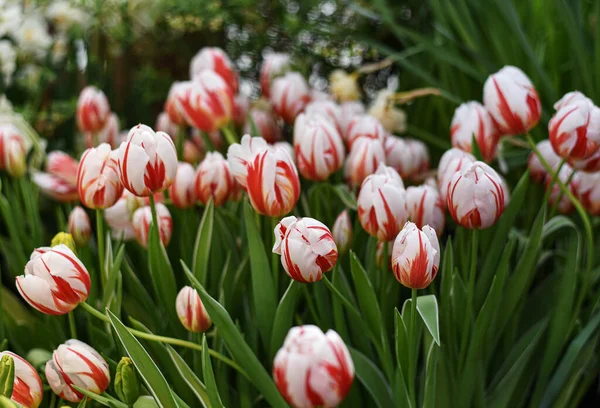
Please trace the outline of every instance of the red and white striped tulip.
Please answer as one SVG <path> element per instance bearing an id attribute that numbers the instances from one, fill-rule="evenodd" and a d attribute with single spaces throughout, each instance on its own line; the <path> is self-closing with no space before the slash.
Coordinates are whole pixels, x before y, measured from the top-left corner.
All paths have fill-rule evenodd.
<path id="1" fill-rule="evenodd" d="M 311 100 L 312 101 L 334 101 L 333 96 L 326 92 L 318 89 L 316 88 L 311 88 L 310 92 Z"/>
<path id="2" fill-rule="evenodd" d="M 278 149 L 284 150 L 290 157 L 294 163 L 296 163 L 296 159 L 294 149 L 292 145 L 286 141 L 281 141 L 275 143 L 271 145 L 269 145 L 269 149 L 273 150 Z"/>
<path id="3" fill-rule="evenodd" d="M 445 206 L 437 189 L 429 185 L 414 186 L 408 187 L 406 191 L 407 197 L 407 203 L 409 219 L 417 225 L 417 227 L 422 228 L 426 225 L 431 226 L 437 233 L 439 237 L 442 233 L 445 225 Z"/>
<path id="4" fill-rule="evenodd" d="M 96 133 L 103 129 L 108 119 L 111 112 L 108 100 L 105 94 L 97 88 L 92 86 L 88 86 L 82 90 L 79 96 L 76 111 L 77 124 L 81 133 Z"/>
<path id="5" fill-rule="evenodd" d="M 122 143 L 118 150 L 117 157 L 121 180 L 124 187 L 135 195 L 145 197 L 165 190 L 173 183 L 177 170 L 177 154 L 175 146 L 170 136 L 163 132 L 155 132 L 148 126 L 140 124 L 130 130 L 126 141 Z"/>
<path id="6" fill-rule="evenodd" d="M 586 159 L 569 159 L 568 162 L 574 169 L 589 173 L 594 173 L 600 171 L 600 148 L 593 155 Z"/>
<path id="7" fill-rule="evenodd" d="M 33 172 L 32 179 L 35 184 L 40 188 L 43 193 L 60 202 L 70 202 L 78 200 L 77 179 L 78 161 L 66 153 L 61 151 L 53 151 L 48 154 L 46 158 L 46 173 L 42 172 Z"/>
<path id="8" fill-rule="evenodd" d="M 324 117 L 332 123 L 342 138 L 343 138 L 342 118 L 342 110 L 340 106 L 336 103 L 330 100 L 313 100 L 306 106 L 304 113 L 310 117 L 319 115 Z"/>
<path id="9" fill-rule="evenodd" d="M 133 214 L 139 207 L 146 205 L 146 204 L 142 198 L 135 196 L 127 190 L 124 191 L 120 199 L 111 207 L 104 210 L 104 216 L 111 229 L 113 238 L 127 241 L 135 238 L 135 233 L 132 222 Z"/>
<path id="10" fill-rule="evenodd" d="M 8 351 L 4 351 L 0 353 L 0 359 L 6 355 L 10 356 L 14 362 L 14 375 L 13 390 L 10 399 L 14 402 L 25 408 L 37 408 L 41 403 L 44 393 L 42 382 L 36 370 L 27 360 L 12 352 Z"/>
<path id="11" fill-rule="evenodd" d="M 395 136 L 388 136 L 385 141 L 386 163 L 397 171 L 403 179 L 412 180 L 419 179 L 424 173 L 428 171 L 430 163 L 429 154 L 427 147 L 423 142 L 414 139 L 402 138 Z"/>
<path id="12" fill-rule="evenodd" d="M 79 303 L 85 301 L 89 295 L 90 283 L 90 276 L 84 265 L 66 245 L 61 244 L 53 247 L 43 247 L 35 249 L 32 253 L 29 262 L 25 265 L 24 275 L 16 276 L 16 285 L 20 295 L 33 307 L 44 314 L 59 315 L 65 314 L 76 308 Z"/>
<path id="13" fill-rule="evenodd" d="M 396 171 L 392 168 L 384 165 L 380 165 L 376 172 L 366 178 L 362 184 L 357 200 L 359 221 L 365 230 L 380 241 L 388 242 L 394 239 L 408 218 L 407 197 L 402 180 Z"/>
<path id="14" fill-rule="evenodd" d="M 309 116 L 303 112 L 295 120 L 293 140 L 296 160 L 300 174 L 305 178 L 310 180 L 319 181 L 325 180 L 342 166 L 345 156 L 345 151 L 342 138 L 339 133 L 334 124 L 324 116 L 320 115 Z"/>
<path id="15" fill-rule="evenodd" d="M 183 160 L 188 163 L 195 164 L 201 160 L 204 154 L 203 145 L 199 143 L 193 139 L 185 139 L 183 147 Z"/>
<path id="16" fill-rule="evenodd" d="M 21 131 L 11 124 L 0 125 L 0 170 L 4 170 L 10 175 L 14 177 L 21 177 L 25 173 L 27 164 L 26 162 L 27 154 L 31 146 L 31 144 L 27 138 L 25 138 Z"/>
<path id="17" fill-rule="evenodd" d="M 111 113 L 108 118 L 104 126 L 96 135 L 96 140 L 94 143 L 94 135 L 88 132 L 86 136 L 87 142 L 87 147 L 90 148 L 97 144 L 107 143 L 112 147 L 110 148 L 115 148 L 119 146 L 120 122 L 118 117 L 115 113 Z"/>
<path id="18" fill-rule="evenodd" d="M 190 78 L 195 78 L 199 74 L 205 71 L 210 71 L 215 73 L 221 77 L 226 83 L 233 93 L 237 93 L 238 89 L 238 74 L 232 62 L 226 53 L 221 49 L 217 47 L 203 47 L 192 59 L 190 65 Z"/>
<path id="19" fill-rule="evenodd" d="M 347 138 L 348 128 L 350 124 L 354 119 L 356 117 L 361 116 L 365 114 L 365 108 L 363 103 L 359 101 L 349 101 L 341 104 L 341 119 L 342 135 L 345 139 Z"/>
<path id="20" fill-rule="evenodd" d="M 555 152 L 549 140 L 546 139 L 537 143 L 536 148 L 547 163 L 552 169 L 556 169 L 560 163 L 561 159 Z M 531 179 L 539 183 L 543 183 L 545 180 L 548 174 L 535 152 L 531 152 L 528 159 L 528 167 Z"/>
<path id="21" fill-rule="evenodd" d="M 338 216 L 335 221 L 333 225 L 332 231 L 332 235 L 339 251 L 342 253 L 346 252 L 351 247 L 353 235 L 352 224 L 349 215 L 348 210 L 343 210 Z"/>
<path id="22" fill-rule="evenodd" d="M 253 138 L 248 135 L 244 135 L 240 144 L 234 144 L 229 147 L 227 157 L 230 169 L 237 182 L 247 191 L 251 203 L 254 209 L 261 214 L 273 217 L 280 217 L 290 212 L 295 206 L 300 194 L 300 184 L 297 169 L 289 154 L 284 149 L 269 146 L 263 138 Z"/>
<path id="23" fill-rule="evenodd" d="M 171 86 L 166 100 L 164 106 L 164 110 L 169 120 L 173 125 L 178 126 L 185 124 L 185 119 L 183 110 L 179 101 L 180 99 L 185 98 L 186 89 L 190 82 L 174 82 Z M 164 131 L 170 135 L 172 134 L 167 131 L 162 129 L 158 130 Z"/>
<path id="24" fill-rule="evenodd" d="M 191 164 L 183 162 L 179 162 L 175 179 L 169 188 L 169 196 L 173 205 L 178 208 L 189 208 L 195 205 L 196 197 L 194 185 L 195 183 L 195 169 Z"/>
<path id="25" fill-rule="evenodd" d="M 289 72 L 284 75 L 275 79 L 272 84 L 270 97 L 270 101 L 275 112 L 288 124 L 293 124 L 298 114 L 302 112 L 310 101 L 310 89 L 304 77 L 298 72 Z"/>
<path id="26" fill-rule="evenodd" d="M 551 205 L 555 205 L 558 200 L 557 208 L 560 213 L 567 214 L 571 212 L 574 208 L 573 204 L 567 195 L 563 193 L 556 181 L 552 186 L 552 190 L 550 192 L 548 200 Z M 558 179 L 574 194 L 578 194 L 579 188 L 577 184 L 580 180 L 577 176 L 577 174 L 573 175 L 574 169 L 569 164 L 565 163 L 561 168 L 558 174 Z M 552 178 L 552 174 L 548 174 L 545 179 L 544 182 L 546 190 L 550 187 L 550 183 Z"/>
<path id="27" fill-rule="evenodd" d="M 188 331 L 195 332 L 205 332 L 211 327 L 212 321 L 203 305 L 201 300 L 196 290 L 189 286 L 184 286 L 179 292 L 176 298 L 176 310 L 179 318 L 182 324 Z"/>
<path id="28" fill-rule="evenodd" d="M 362 115 L 354 118 L 347 127 L 346 144 L 351 151 L 354 142 L 362 138 L 378 140 L 382 143 L 384 143 L 387 137 L 387 133 L 379 121 L 375 117 L 368 115 Z"/>
<path id="29" fill-rule="evenodd" d="M 447 205 L 450 213 L 455 222 L 466 228 L 473 229 L 484 229 L 494 225 L 504 211 L 505 205 L 504 191 L 501 178 L 494 169 L 482 162 L 476 161 L 468 165 L 459 171 L 455 172 L 448 188 Z"/>
<path id="30" fill-rule="evenodd" d="M 506 135 L 516 135 L 526 133 L 538 123 L 541 115 L 541 103 L 535 87 L 525 73 L 515 66 L 505 66 L 499 71 L 489 76 L 484 85 L 483 96 L 484 106 L 490 114 L 501 134 Z"/>
<path id="31" fill-rule="evenodd" d="M 600 147 L 600 108 L 596 107 L 590 100 L 580 100 L 564 106 L 559 109 L 551 119 L 549 123 L 549 139 L 556 153 L 563 158 L 568 159 L 586 159 L 593 155 Z"/>
<path id="32" fill-rule="evenodd" d="M 133 214 L 132 222 L 136 238 L 138 242 L 142 247 L 147 248 L 150 230 L 150 226 L 153 221 L 151 207 L 147 205 L 137 209 Z M 170 213 L 167 207 L 161 203 L 157 203 L 155 204 L 158 221 L 158 227 L 160 239 L 162 243 L 165 247 L 168 246 L 172 236 L 173 228 L 173 221 Z"/>
<path id="33" fill-rule="evenodd" d="M 592 215 L 595 216 L 600 215 L 600 172 L 592 173 L 578 172 L 574 175 L 571 188 L 575 190 L 575 194 L 580 200 L 585 209 Z"/>
<path id="34" fill-rule="evenodd" d="M 272 252 L 281 255 L 281 262 L 287 274 L 293 279 L 299 282 L 307 283 L 320 281 L 324 273 L 332 269 L 338 259 L 338 251 L 331 232 L 324 224 L 317 220 L 309 217 L 299 218 L 289 216 L 282 219 L 274 229 L 275 241 Z"/>
<path id="35" fill-rule="evenodd" d="M 304 325 L 291 328 L 286 337 L 282 347 L 275 356 L 273 367 L 273 374 L 275 383 L 281 394 L 292 407 L 299 408 L 333 407 L 337 406 L 343 401 L 350 389 L 354 378 L 354 365 L 348 349 L 339 335 L 334 330 L 329 330 L 324 334 L 316 325 Z"/>
<path id="36" fill-rule="evenodd" d="M 270 144 L 276 143 L 282 139 L 282 133 L 281 128 L 277 122 L 277 119 L 271 111 L 269 110 L 258 108 L 254 108 L 250 110 L 250 115 L 258 132 L 260 137 L 264 138 Z M 253 134 L 252 122 L 248 120 L 244 127 L 244 133 L 249 134 Z"/>
<path id="37" fill-rule="evenodd" d="M 440 196 L 445 206 L 447 202 L 447 197 L 448 187 L 452 178 L 456 172 L 460 170 L 469 164 L 476 161 L 475 157 L 469 153 L 457 148 L 451 148 L 443 154 L 440 160 L 437 171 L 437 179 L 440 195 Z"/>
<path id="38" fill-rule="evenodd" d="M 233 112 L 233 116 L 232 116 L 234 124 L 239 127 L 243 126 L 245 124 L 248 114 L 250 106 L 250 102 L 249 98 L 243 95 L 239 94 L 234 97 Z"/>
<path id="39" fill-rule="evenodd" d="M 552 106 L 557 111 L 566 106 L 577 102 L 584 101 L 592 101 L 582 93 L 578 91 L 573 91 L 567 93 L 558 101 Z"/>
<path id="40" fill-rule="evenodd" d="M 112 151 L 110 144 L 104 143 L 97 147 L 88 149 L 84 152 L 79 163 L 77 177 L 77 187 L 80 200 L 82 204 L 91 209 L 103 209 L 114 205 L 121 196 L 124 188 L 120 179 L 119 168 L 116 157 L 117 151 Z"/>
<path id="41" fill-rule="evenodd" d="M 80 206 L 75 206 L 71 212 L 68 219 L 68 231 L 72 236 L 76 244 L 80 247 L 86 246 L 89 240 L 91 233 L 91 223 L 88 215 L 84 209 Z"/>
<path id="42" fill-rule="evenodd" d="M 372 139 L 364 137 L 356 140 L 346 160 L 344 171 L 345 178 L 347 182 L 354 186 L 360 186 L 365 179 L 376 171 L 380 164 L 385 164 L 385 154 L 383 144 L 379 139 Z"/>
<path id="43" fill-rule="evenodd" d="M 161 112 L 158 116 L 155 125 L 155 130 L 160 131 L 166 133 L 170 136 L 175 139 L 178 135 L 179 131 L 179 126 L 170 120 L 169 115 L 165 112 Z"/>
<path id="44" fill-rule="evenodd" d="M 260 82 L 262 95 L 267 98 L 270 96 L 271 85 L 273 80 L 277 77 L 282 75 L 291 69 L 291 59 L 289 55 L 284 53 L 271 53 L 265 56 L 260 72 Z"/>
<path id="45" fill-rule="evenodd" d="M 473 138 L 475 138 L 483 159 L 488 162 L 494 159 L 496 155 L 500 135 L 490 115 L 483 105 L 475 101 L 472 101 L 462 104 L 456 109 L 451 124 L 450 131 L 452 146 L 457 147 L 471 154 Z"/>
<path id="46" fill-rule="evenodd" d="M 71 339 L 60 345 L 53 353 L 52 359 L 46 363 L 45 370 L 46 377 L 53 392 L 63 399 L 75 403 L 81 401 L 85 396 L 71 386 L 75 385 L 95 394 L 102 394 L 108 387 L 110 383 L 110 373 L 108 365 L 101 355 L 94 349 L 85 343 L 75 339 Z"/>
<path id="47" fill-rule="evenodd" d="M 387 132 L 394 133 L 404 133 L 406 130 L 406 115 L 404 111 L 396 107 L 392 98 L 394 94 L 392 91 L 386 89 L 379 91 L 368 111 L 368 114 L 376 118 L 381 124 Z"/>
<path id="48" fill-rule="evenodd" d="M 412 289 L 425 289 L 435 278 L 439 269 L 440 255 L 440 249 L 436 231 L 428 225 L 419 228 L 415 223 L 407 222 L 402 229 L 396 238 L 393 246 L 392 255 L 392 268 L 395 278 L 403 285 Z"/>
<path id="49" fill-rule="evenodd" d="M 211 198 L 215 206 L 219 206 L 223 205 L 232 193 L 234 189 L 235 181 L 231 172 L 229 164 L 219 152 L 209 152 L 199 166 L 195 174 L 195 179 L 194 183 L 196 196 L 202 204 L 207 204 Z"/>

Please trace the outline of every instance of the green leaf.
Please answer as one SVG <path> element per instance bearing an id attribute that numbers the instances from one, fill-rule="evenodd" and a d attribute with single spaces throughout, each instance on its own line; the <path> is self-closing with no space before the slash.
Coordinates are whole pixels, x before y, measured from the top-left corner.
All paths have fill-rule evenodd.
<path id="1" fill-rule="evenodd" d="M 194 393 L 203 407 L 209 408 L 211 407 L 205 385 L 200 380 L 193 371 L 186 363 L 183 359 L 171 346 L 166 345 L 168 352 L 173 362 L 183 379 Z"/>
<path id="2" fill-rule="evenodd" d="M 287 333 L 292 325 L 293 316 L 296 310 L 296 306 L 300 295 L 302 292 L 302 284 L 294 280 L 290 280 L 288 288 L 281 299 L 275 315 L 271 340 L 271 357 L 273 357 L 281 346 Z"/>
<path id="3" fill-rule="evenodd" d="M 76 385 L 72 385 L 73 388 L 88 398 L 93 400 L 105 406 L 119 408 L 127 408 L 128 406 L 107 394 L 101 395 L 96 394 L 85 389 L 77 386 Z"/>
<path id="4" fill-rule="evenodd" d="M 437 369 L 438 365 L 437 362 L 437 358 L 439 351 L 439 345 L 432 343 L 430 347 L 426 362 L 426 371 L 425 386 L 423 394 L 423 408 L 436 408 L 436 391 Z"/>
<path id="5" fill-rule="evenodd" d="M 338 196 L 346 208 L 348 208 L 352 210 L 357 211 L 357 203 L 355 195 L 351 192 L 346 184 L 339 184 L 334 187 L 335 192 Z"/>
<path id="6" fill-rule="evenodd" d="M 476 159 L 480 161 L 484 161 L 483 158 L 480 148 L 476 139 L 475 134 L 472 135 L 471 153 Z"/>
<path id="7" fill-rule="evenodd" d="M 221 400 L 215 379 L 210 357 L 208 350 L 209 350 L 206 339 L 206 335 L 203 335 L 202 344 L 202 366 L 203 376 L 206 383 L 206 387 L 208 394 L 209 400 L 212 406 L 217 407 L 224 407 Z"/>
<path id="8" fill-rule="evenodd" d="M 383 374 L 375 364 L 365 356 L 357 350 L 349 347 L 349 351 L 353 361 L 355 368 L 356 377 L 367 390 L 368 391 L 379 408 L 388 408 L 394 406 L 391 390 Z"/>
<path id="9" fill-rule="evenodd" d="M 120 267 L 124 257 L 125 251 L 125 246 L 123 243 L 118 250 L 115 258 L 111 262 L 106 264 L 109 266 L 109 273 L 105 288 L 104 287 L 103 303 L 103 307 L 109 307 L 116 296 L 117 283 L 119 278 L 120 272 Z M 112 312 L 116 312 L 116 310 L 111 307 Z M 110 249 L 107 245 L 107 253 Z"/>
<path id="10" fill-rule="evenodd" d="M 395 347 L 397 370 L 396 368 L 395 391 L 395 396 L 396 406 L 411 406 L 411 402 L 408 390 L 408 385 L 406 381 L 408 379 L 409 363 L 409 353 L 406 351 L 409 350 L 409 345 L 407 329 L 402 316 L 397 308 L 394 309 L 395 333 Z"/>
<path id="11" fill-rule="evenodd" d="M 439 314 L 437 299 L 434 295 L 427 295 L 423 296 L 419 296 L 417 299 L 417 309 L 423 320 L 426 326 L 432 337 L 439 347 L 440 343 L 439 316 Z"/>
<path id="12" fill-rule="evenodd" d="M 205 286 L 208 272 L 208 264 L 212 239 L 213 234 L 214 214 L 214 205 L 212 199 L 210 199 L 204 211 L 204 213 L 198 229 L 195 245 L 193 261 L 193 271 L 197 279 Z"/>
<path id="13" fill-rule="evenodd" d="M 166 381 L 160 370 L 140 343 L 128 330 L 124 324 L 109 310 L 106 310 L 112 326 L 123 347 L 133 362 L 141 377 L 158 404 L 162 408 L 177 408 L 178 404 L 176 402 L 172 391 Z"/>

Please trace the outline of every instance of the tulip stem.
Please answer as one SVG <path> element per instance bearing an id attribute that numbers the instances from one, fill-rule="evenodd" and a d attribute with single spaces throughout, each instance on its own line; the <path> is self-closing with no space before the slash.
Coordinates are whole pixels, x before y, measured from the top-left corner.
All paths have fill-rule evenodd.
<path id="1" fill-rule="evenodd" d="M 543 202 L 547 202 L 549 199 L 553 187 L 556 182 L 559 173 L 566 161 L 565 159 L 562 159 L 559 164 L 555 171 L 551 172 L 552 176 L 550 182 L 547 187 L 544 195 Z M 559 203 L 560 199 L 556 201 Z M 562 191 L 561 193 L 561 198 L 562 196 Z"/>
<path id="2" fill-rule="evenodd" d="M 74 315 L 74 310 L 68 313 L 68 319 L 70 331 L 70 335 L 72 339 L 77 339 L 77 335 L 76 326 Z"/>
<path id="3" fill-rule="evenodd" d="M 409 343 L 409 379 L 409 390 L 412 406 L 417 407 L 416 400 L 416 369 L 418 361 L 418 337 L 416 331 L 417 300 L 417 293 L 418 289 L 411 289 L 411 311 L 410 320 Z"/>
<path id="4" fill-rule="evenodd" d="M 230 125 L 226 125 L 221 129 L 227 141 L 228 145 L 230 145 L 238 143 L 238 141 L 234 131 L 228 126 Z"/>
<path id="5" fill-rule="evenodd" d="M 188 341 L 180 339 L 162 336 L 149 333 L 126 327 L 131 334 L 142 339 L 188 348 L 198 351 L 202 351 L 203 349 L 201 345 Z M 208 351 L 211 356 L 225 363 L 237 371 L 249 380 L 250 379 L 244 369 L 231 359 L 209 348 Z M 109 317 L 103 314 L 88 303 L 83 302 L 79 305 L 93 316 L 107 323 L 111 323 Z"/>
<path id="6" fill-rule="evenodd" d="M 96 220 L 97 240 L 97 244 L 99 260 L 101 284 L 103 288 L 106 284 L 105 267 L 104 263 L 105 261 L 105 241 L 104 230 L 103 209 L 96 209 Z"/>
<path id="7" fill-rule="evenodd" d="M 560 191 L 560 192 L 557 199 L 553 205 L 548 218 L 549 219 L 553 218 L 555 215 L 561 200 L 564 195 L 562 191 Z M 566 184 L 568 187 L 576 173 L 575 171 L 572 171 L 568 178 Z"/>
<path id="8" fill-rule="evenodd" d="M 273 253 L 271 255 L 271 267 L 273 276 L 274 286 L 277 294 L 279 294 L 279 265 L 281 257 L 280 255 Z M 272 227 L 270 233 L 272 237 L 273 247 L 276 241 L 276 238 L 274 232 L 275 229 L 279 223 L 278 217 L 271 217 L 271 225 Z"/>
<path id="9" fill-rule="evenodd" d="M 185 125 L 181 124 L 183 125 L 178 126 L 177 131 L 176 140 L 176 144 L 178 160 L 181 161 L 183 160 L 184 151 L 185 129 Z"/>
<path id="10" fill-rule="evenodd" d="M 475 287 L 475 283 L 479 234 L 479 229 L 472 229 L 471 246 L 471 258 L 469 266 L 467 301 L 466 308 L 465 320 L 462 333 L 460 355 L 458 362 L 461 371 L 465 361 L 469 337 L 468 335 L 471 324 L 471 316 L 473 312 L 473 296 Z"/>

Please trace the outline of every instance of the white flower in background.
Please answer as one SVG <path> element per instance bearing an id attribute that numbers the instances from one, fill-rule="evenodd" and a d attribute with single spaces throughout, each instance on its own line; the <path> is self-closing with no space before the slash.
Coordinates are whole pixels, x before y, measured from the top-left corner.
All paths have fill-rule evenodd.
<path id="1" fill-rule="evenodd" d="M 56 28 L 60 32 L 64 32 L 70 29 L 71 27 L 76 26 L 86 27 L 89 21 L 89 16 L 82 10 L 72 5 L 70 1 L 62 0 L 57 1 L 52 1 L 46 11 L 46 17 L 51 21 L 52 21 Z"/>
<path id="2" fill-rule="evenodd" d="M 38 58 L 44 58 L 52 43 L 52 38 L 48 31 L 48 26 L 42 15 L 38 13 L 31 13 L 25 17 L 23 21 L 14 34 L 14 37 L 20 51 L 26 54 L 30 54 Z"/>
<path id="3" fill-rule="evenodd" d="M 52 63 L 57 64 L 63 61 L 67 55 L 68 51 L 69 44 L 69 40 L 67 35 L 63 33 L 58 33 L 55 38 L 55 41 L 52 47 L 51 51 Z"/>
<path id="4" fill-rule="evenodd" d="M 9 40 L 0 40 L 0 69 L 5 86 L 9 86 L 12 80 L 12 76 L 16 69 L 16 51 L 12 44 Z"/>
<path id="5" fill-rule="evenodd" d="M 0 37 L 3 37 L 7 35 L 14 35 L 20 26 L 22 19 L 22 10 L 20 4 L 17 3 L 13 4 L 7 4 L 8 2 L 0 0 Z"/>

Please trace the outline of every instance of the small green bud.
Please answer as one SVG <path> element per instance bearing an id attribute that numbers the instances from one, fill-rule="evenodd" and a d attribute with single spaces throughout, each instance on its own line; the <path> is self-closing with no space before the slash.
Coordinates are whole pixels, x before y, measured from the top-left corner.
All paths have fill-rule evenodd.
<path id="1" fill-rule="evenodd" d="M 4 396 L 0 396 L 0 408 L 19 408 L 19 406 L 11 400 L 8 398 Z"/>
<path id="2" fill-rule="evenodd" d="M 114 382 L 114 388 L 120 400 L 128 405 L 132 405 L 139 398 L 140 392 L 140 384 L 136 369 L 131 359 L 127 357 L 123 357 L 117 365 L 116 374 Z"/>
<path id="3" fill-rule="evenodd" d="M 51 246 L 53 247 L 57 245 L 63 244 L 65 245 L 74 252 L 76 252 L 76 247 L 75 243 L 71 234 L 63 232 L 59 232 L 59 233 L 55 235 L 51 242 Z"/>
<path id="4" fill-rule="evenodd" d="M 4 354 L 0 360 L 0 395 L 10 398 L 12 394 L 14 382 L 15 372 L 14 359 L 9 355 Z"/>

